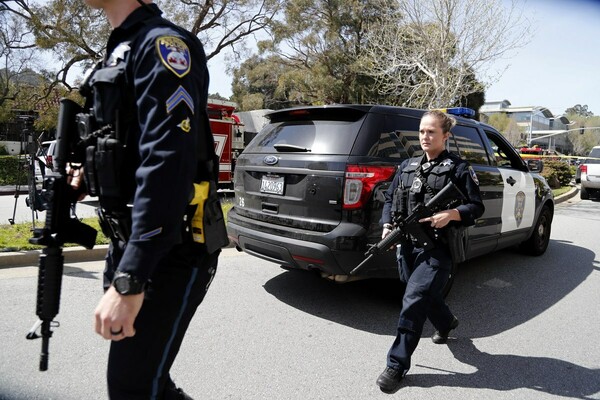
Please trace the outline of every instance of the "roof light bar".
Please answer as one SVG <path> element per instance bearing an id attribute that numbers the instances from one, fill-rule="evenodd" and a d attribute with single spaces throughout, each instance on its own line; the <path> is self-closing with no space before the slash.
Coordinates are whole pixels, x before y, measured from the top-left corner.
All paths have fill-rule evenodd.
<path id="1" fill-rule="evenodd" d="M 447 108 L 439 109 L 439 110 L 448 114 L 450 114 L 469 118 L 473 118 L 475 115 L 475 110 L 465 107 L 454 107 L 452 108 Z"/>

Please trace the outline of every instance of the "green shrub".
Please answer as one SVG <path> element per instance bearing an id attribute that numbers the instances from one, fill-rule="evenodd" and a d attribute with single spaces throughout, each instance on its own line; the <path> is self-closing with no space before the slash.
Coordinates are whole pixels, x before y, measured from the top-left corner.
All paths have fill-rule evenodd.
<path id="1" fill-rule="evenodd" d="M 573 177 L 573 171 L 571 167 L 563 161 L 546 160 L 544 163 L 542 174 L 548 182 L 551 188 L 555 189 L 560 187 L 569 185 Z"/>
<path id="2" fill-rule="evenodd" d="M 0 155 L 9 155 L 9 153 L 7 149 L 6 145 L 2 144 L 0 144 Z"/>
<path id="3" fill-rule="evenodd" d="M 26 165 L 21 163 L 18 156 L 0 156 L 0 185 L 15 185 L 18 183 L 22 185 L 27 185 L 27 172 Z"/>

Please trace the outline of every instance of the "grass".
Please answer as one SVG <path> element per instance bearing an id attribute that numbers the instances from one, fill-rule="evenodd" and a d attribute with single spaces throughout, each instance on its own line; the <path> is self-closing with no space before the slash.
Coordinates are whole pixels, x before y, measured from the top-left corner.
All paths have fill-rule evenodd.
<path id="1" fill-rule="evenodd" d="M 570 186 L 563 186 L 563 187 L 556 189 L 552 189 L 552 191 L 554 195 L 555 198 L 560 195 L 564 194 L 571 190 L 573 188 Z"/>
<path id="2" fill-rule="evenodd" d="M 32 223 L 22 223 L 13 225 L 5 224 L 0 224 L 0 252 L 20 251 L 41 249 L 41 246 L 30 244 L 28 240 L 32 237 Z M 103 235 L 98 223 L 97 218 L 83 218 L 82 222 L 94 228 L 99 232 L 96 241 L 96 245 L 103 244 L 108 244 L 109 240 Z M 225 198 L 222 202 L 222 209 L 226 219 L 227 213 L 233 206 L 233 201 Z M 40 228 L 44 226 L 44 221 L 36 221 L 36 228 Z M 73 247 L 79 245 L 73 244 L 66 244 L 65 247 Z"/>
<path id="3" fill-rule="evenodd" d="M 30 244 L 28 240 L 32 237 L 32 223 L 22 223 L 13 225 L 5 224 L 0 225 L 0 252 L 19 251 L 40 249 L 44 246 L 41 246 Z M 82 222 L 94 228 L 99 232 L 96 240 L 96 244 L 108 244 L 108 240 L 102 233 L 99 226 L 97 218 L 83 218 Z M 44 226 L 44 222 L 38 221 L 36 224 L 36 228 L 40 228 Z M 65 247 L 70 247 L 77 246 L 77 244 L 66 244 Z"/>

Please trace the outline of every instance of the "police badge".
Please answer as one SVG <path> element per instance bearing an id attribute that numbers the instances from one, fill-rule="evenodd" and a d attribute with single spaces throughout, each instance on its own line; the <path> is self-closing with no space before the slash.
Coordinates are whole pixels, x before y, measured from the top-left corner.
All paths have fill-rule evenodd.
<path id="1" fill-rule="evenodd" d="M 413 193 L 420 193 L 422 186 L 422 181 L 417 177 L 416 176 L 413 180 L 410 190 Z"/>
<path id="2" fill-rule="evenodd" d="M 189 48 L 183 40 L 174 36 L 162 36 L 156 39 L 156 46 L 159 57 L 164 66 L 180 78 L 186 75 L 190 71 L 191 65 L 191 58 Z"/>

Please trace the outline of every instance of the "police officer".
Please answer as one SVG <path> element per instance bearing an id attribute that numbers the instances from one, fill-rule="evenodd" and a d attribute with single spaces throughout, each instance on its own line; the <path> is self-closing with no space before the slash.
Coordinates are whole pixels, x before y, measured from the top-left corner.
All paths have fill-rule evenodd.
<path id="1" fill-rule="evenodd" d="M 113 29 L 108 41 L 105 58 L 97 65 L 81 89 L 86 99 L 85 111 L 78 118 L 85 154 L 84 176 L 88 193 L 98 196 L 100 221 L 103 230 L 111 239 L 105 270 L 105 293 L 95 311 L 95 331 L 105 339 L 111 340 L 107 372 L 108 394 L 111 399 L 190 399 L 174 383 L 169 373 L 193 314 L 203 299 L 215 273 L 220 249 L 227 241 L 223 217 L 216 191 L 218 160 L 215 166 L 214 142 L 209 126 L 207 110 L 208 76 L 205 54 L 199 41 L 192 34 L 162 18 L 160 9 L 149 0 L 86 0 L 87 5 L 104 11 Z"/>
<path id="2" fill-rule="evenodd" d="M 419 141 L 425 155 L 404 161 L 400 166 L 391 186 L 387 192 L 382 219 L 384 226 L 382 237 L 387 236 L 393 228 L 393 215 L 407 216 L 420 203 L 426 203 L 449 182 L 453 182 L 468 199 L 454 208 L 441 211 L 419 221 L 426 225 L 435 243 L 434 249 L 426 250 L 410 236 L 400 246 L 398 261 L 401 279 L 407 283 L 397 329 L 397 335 L 388 353 L 387 366 L 377 379 L 377 384 L 383 392 L 393 393 L 399 389 L 401 382 L 411 365 L 411 356 L 417 346 L 426 318 L 430 320 L 437 330 L 431 339 L 437 344 L 446 343 L 450 331 L 458 326 L 458 320 L 451 312 L 444 300 L 442 291 L 448 280 L 452 262 L 450 243 L 455 238 L 448 234 L 450 226 L 470 226 L 484 211 L 476 175 L 468 163 L 446 150 L 446 142 L 450 135 L 450 129 L 456 124 L 454 118 L 438 110 L 425 112 L 420 122 Z"/>

